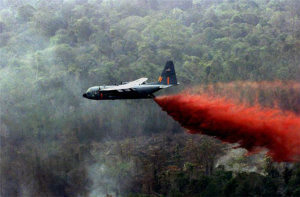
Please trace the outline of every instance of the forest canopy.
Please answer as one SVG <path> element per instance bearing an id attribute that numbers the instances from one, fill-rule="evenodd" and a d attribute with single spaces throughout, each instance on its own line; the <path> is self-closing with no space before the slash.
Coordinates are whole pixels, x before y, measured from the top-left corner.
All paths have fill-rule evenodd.
<path id="1" fill-rule="evenodd" d="M 264 168 L 251 173 L 232 171 L 216 165 L 219 158 L 228 152 L 227 147 L 216 140 L 199 136 L 187 136 L 177 123 L 160 110 L 153 101 L 128 101 L 98 102 L 83 100 L 82 95 L 90 86 L 106 84 L 117 84 L 143 77 L 148 77 L 150 81 L 156 81 L 166 61 L 173 60 L 175 65 L 178 79 L 182 85 L 175 89 L 159 94 L 170 94 L 192 85 L 233 82 L 238 81 L 300 81 L 300 1 L 290 0 L 186 0 L 179 1 L 159 0 L 1 0 L 0 7 L 0 142 L 1 148 L 0 173 L 1 179 L 0 196 L 93 196 L 109 194 L 128 196 L 147 194 L 169 196 L 242 196 L 295 196 L 300 195 L 299 166 L 281 169 L 266 158 L 253 158 L 263 160 Z M 244 165 L 249 164 L 251 159 L 242 156 L 230 162 Z"/>

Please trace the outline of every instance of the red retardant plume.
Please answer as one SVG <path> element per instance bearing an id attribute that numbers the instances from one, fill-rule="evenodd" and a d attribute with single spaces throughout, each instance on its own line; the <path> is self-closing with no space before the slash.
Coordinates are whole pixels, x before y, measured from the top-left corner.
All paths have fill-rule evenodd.
<path id="1" fill-rule="evenodd" d="M 225 142 L 234 143 L 239 143 L 239 147 L 245 148 L 251 153 L 258 151 L 264 148 L 268 149 L 267 155 L 271 157 L 274 161 L 281 162 L 295 162 L 300 160 L 300 117 L 291 112 L 285 112 L 278 109 L 264 109 L 259 106 L 249 107 L 242 104 L 236 104 L 232 101 L 224 99 L 211 97 L 204 95 L 193 95 L 179 94 L 179 95 L 159 97 L 154 98 L 158 105 L 185 128 L 192 134 L 203 134 L 215 137 Z"/>

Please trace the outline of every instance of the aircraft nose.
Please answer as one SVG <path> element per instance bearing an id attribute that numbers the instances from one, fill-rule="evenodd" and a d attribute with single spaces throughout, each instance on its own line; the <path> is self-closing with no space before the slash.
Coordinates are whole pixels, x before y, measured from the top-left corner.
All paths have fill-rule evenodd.
<path id="1" fill-rule="evenodd" d="M 87 94 L 85 92 L 83 95 L 84 98 L 87 98 Z"/>

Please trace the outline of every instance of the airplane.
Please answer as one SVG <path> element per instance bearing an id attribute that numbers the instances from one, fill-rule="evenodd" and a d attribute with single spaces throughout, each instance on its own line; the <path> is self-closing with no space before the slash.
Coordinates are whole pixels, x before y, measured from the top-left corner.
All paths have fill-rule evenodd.
<path id="1" fill-rule="evenodd" d="M 131 82 L 126 82 L 119 85 L 98 86 L 90 87 L 87 92 L 83 94 L 83 97 L 88 99 L 95 100 L 99 100 L 132 99 L 144 99 L 155 98 L 154 92 L 177 85 L 178 85 L 174 66 L 173 61 L 167 61 L 162 73 L 157 82 L 145 83 L 149 78 L 141 78 Z"/>

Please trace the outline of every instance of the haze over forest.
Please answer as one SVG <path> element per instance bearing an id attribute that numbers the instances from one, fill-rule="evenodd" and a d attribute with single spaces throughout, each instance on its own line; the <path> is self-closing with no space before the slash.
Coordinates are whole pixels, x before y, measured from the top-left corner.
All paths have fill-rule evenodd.
<path id="1" fill-rule="evenodd" d="M 227 83 L 237 84 L 229 87 L 230 91 L 240 91 L 246 100 L 253 96 L 251 87 L 257 87 L 265 81 L 280 83 L 285 89 L 276 88 L 272 89 L 280 99 L 279 107 L 299 115 L 300 100 L 296 90 L 288 87 L 291 83 L 300 85 L 300 1 L 289 0 L 92 0 L 0 0 L 0 197 L 51 196 L 63 197 L 74 196 L 129 196 L 133 197 L 156 196 L 300 196 L 300 163 L 274 163 L 262 153 L 245 157 L 243 149 L 232 150 L 230 145 L 209 137 L 188 134 L 152 100 L 93 101 L 82 98 L 82 94 L 91 86 L 124 82 L 146 77 L 156 82 L 167 60 L 173 60 L 180 86 L 167 90 L 162 90 L 158 95 L 175 94 L 188 87 L 200 86 L 205 89 L 211 85 L 225 88 Z M 260 97 L 263 105 L 271 106 L 267 101 L 272 99 L 270 91 L 266 87 Z M 244 80 L 249 86 L 240 85 Z"/>

